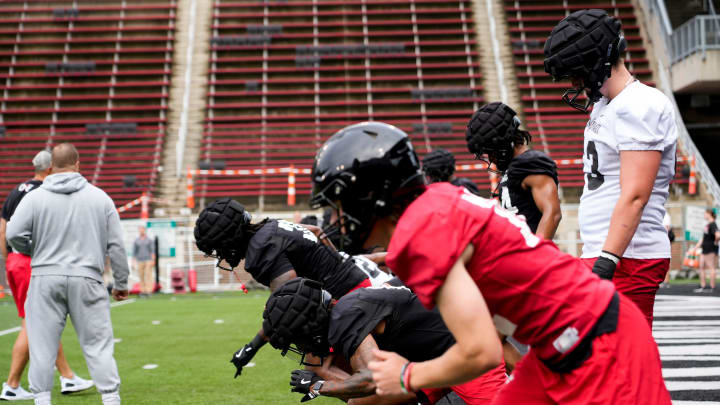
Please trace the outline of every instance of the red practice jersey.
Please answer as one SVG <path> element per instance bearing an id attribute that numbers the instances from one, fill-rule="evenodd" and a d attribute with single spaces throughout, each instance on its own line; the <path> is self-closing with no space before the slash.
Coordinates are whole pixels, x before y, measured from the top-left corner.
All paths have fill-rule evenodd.
<path id="1" fill-rule="evenodd" d="M 613 284 L 598 277 L 580 260 L 562 252 L 551 242 L 535 236 L 522 219 L 495 205 L 493 201 L 476 196 L 447 183 L 435 183 L 410 205 L 400 219 L 391 241 L 386 261 L 391 269 L 414 291 L 425 306 L 431 308 L 435 306 L 435 297 L 451 268 L 471 242 L 476 249 L 467 269 L 483 295 L 498 331 L 532 346 L 539 358 L 550 361 L 558 360 L 571 351 L 590 330 L 606 309 L 615 291 Z"/>

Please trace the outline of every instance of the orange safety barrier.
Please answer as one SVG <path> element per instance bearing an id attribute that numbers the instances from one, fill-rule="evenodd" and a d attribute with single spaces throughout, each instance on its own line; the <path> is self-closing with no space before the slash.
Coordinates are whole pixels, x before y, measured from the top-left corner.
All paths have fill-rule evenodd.
<path id="1" fill-rule="evenodd" d="M 294 206 L 296 202 L 295 193 L 296 192 L 295 187 L 295 171 L 294 166 L 291 166 L 288 174 L 288 178 L 287 205 Z"/>
<path id="2" fill-rule="evenodd" d="M 695 157 L 691 156 L 689 160 L 690 160 L 690 171 L 688 189 L 688 193 L 691 195 L 695 195 L 697 190 L 696 169 L 695 161 Z"/>
<path id="3" fill-rule="evenodd" d="M 311 169 L 306 168 L 302 169 L 292 167 L 259 169 L 245 169 L 223 170 L 197 169 L 188 169 L 187 182 L 188 186 L 187 205 L 188 208 L 195 208 L 194 197 L 192 193 L 192 183 L 194 175 L 209 175 L 232 176 L 263 175 L 261 174 L 288 174 L 288 205 L 295 205 L 295 176 L 298 174 L 311 174 Z"/>
<path id="4" fill-rule="evenodd" d="M 694 248 L 688 250 L 683 261 L 683 266 L 693 268 L 699 268 L 699 253 L 700 255 L 699 249 L 694 249 Z"/>

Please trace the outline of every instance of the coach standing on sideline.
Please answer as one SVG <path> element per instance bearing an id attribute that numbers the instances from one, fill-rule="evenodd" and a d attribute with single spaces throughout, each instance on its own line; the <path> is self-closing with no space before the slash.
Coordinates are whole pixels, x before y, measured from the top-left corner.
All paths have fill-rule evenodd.
<path id="1" fill-rule="evenodd" d="M 651 325 L 655 295 L 669 268 L 671 253 L 668 235 L 663 225 L 664 205 L 669 195 L 669 184 L 674 175 L 677 132 L 672 104 L 663 93 L 636 80 L 627 69 L 621 57 L 627 44 L 621 33 L 621 23 L 601 9 L 576 11 L 565 18 L 553 30 L 544 46 L 544 69 L 556 80 L 570 79 L 575 87 L 566 91 L 562 100 L 580 111 L 587 112 L 592 102 L 593 109 L 584 132 L 584 172 L 586 178 L 578 213 L 583 247 L 582 258 L 592 265 L 593 272 L 606 279 L 612 279 L 617 288 L 638 306 Z M 575 100 L 584 92 L 588 98 L 583 105 Z"/>
<path id="2" fill-rule="evenodd" d="M 92 185 L 79 173 L 79 154 L 72 144 L 64 143 L 55 147 L 52 152 L 52 171 L 41 186 L 22 200 L 7 227 L 7 239 L 13 248 L 32 257 L 32 273 L 26 305 L 28 338 L 30 346 L 30 362 L 29 378 L 36 405 L 49 405 L 54 373 L 53 366 L 67 315 L 71 317 L 90 372 L 105 405 L 120 405 L 119 387 L 120 380 L 113 354 L 113 337 L 108 297 L 102 278 L 105 255 L 109 256 L 112 264 L 115 287 L 112 294 L 117 301 L 128 299 L 127 280 L 129 271 L 121 231 L 119 217 L 113 202 L 103 191 Z"/>
<path id="3" fill-rule="evenodd" d="M 51 156 L 48 151 L 44 150 L 37 153 L 32 161 L 35 173 L 33 178 L 20 184 L 11 191 L 2 207 L 2 217 L 0 221 L 0 251 L 5 259 L 7 278 L 18 312 L 18 316 L 22 319 L 21 328 L 13 346 L 10 368 L 7 380 L 3 385 L 0 395 L 0 400 L 30 400 L 34 397 L 20 386 L 20 380 L 28 361 L 29 356 L 24 307 L 31 275 L 31 258 L 21 253 L 13 252 L 10 246 L 6 246 L 6 225 L 13 215 L 18 204 L 26 195 L 40 186 L 51 171 Z M 72 372 L 60 344 L 55 364 L 61 376 L 61 393 L 68 394 L 88 389 L 93 386 L 93 382 L 81 378 Z"/>

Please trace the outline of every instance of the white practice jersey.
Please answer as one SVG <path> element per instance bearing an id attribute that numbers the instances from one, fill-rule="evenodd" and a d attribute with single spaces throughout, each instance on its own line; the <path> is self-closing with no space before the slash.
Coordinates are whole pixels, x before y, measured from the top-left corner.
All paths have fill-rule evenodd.
<path id="1" fill-rule="evenodd" d="M 643 259 L 670 258 L 670 243 L 663 222 L 665 214 L 664 206 L 669 194 L 669 184 L 675 173 L 677 132 L 674 109 L 669 99 L 658 90 L 636 81 L 629 85 L 610 102 L 604 97 L 595 104 L 584 132 L 584 144 L 583 167 L 585 182 L 578 213 L 583 247 L 582 257 L 598 257 L 601 251 L 608 233 L 612 212 L 620 195 L 620 151 L 635 151 L 656 150 L 662 153 L 661 163 L 649 201 L 644 210 L 638 228 L 622 257 Z"/>

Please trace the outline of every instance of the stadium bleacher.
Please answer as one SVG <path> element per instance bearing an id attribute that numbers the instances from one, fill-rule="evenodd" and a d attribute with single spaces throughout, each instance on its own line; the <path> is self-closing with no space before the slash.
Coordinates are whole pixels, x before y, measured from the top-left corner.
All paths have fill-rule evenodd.
<path id="1" fill-rule="evenodd" d="M 81 172 L 90 181 L 107 191 L 118 206 L 137 198 L 144 190 L 153 195 L 167 123 L 168 88 L 170 83 L 176 5 L 174 1 L 137 1 L 56 1 L 52 2 L 6 1 L 0 4 L 0 74 L 2 95 L 0 107 L 4 136 L 0 138 L 1 160 L 0 196 L 4 197 L 17 183 L 26 179 L 32 173 L 31 158 L 39 150 L 63 142 L 74 142 L 81 155 Z M 122 213 L 124 218 L 138 217 L 140 206 Z"/>
<path id="2" fill-rule="evenodd" d="M 226 169 L 295 167 L 310 168 L 316 150 L 332 133 L 349 124 L 370 119 L 394 124 L 410 134 L 421 156 L 431 148 L 444 147 L 456 153 L 459 163 L 473 163 L 464 143 L 464 127 L 468 118 L 483 100 L 471 2 L 462 0 L 430 0 L 406 1 L 388 0 L 350 1 L 235 2 L 218 1 L 214 3 L 207 111 L 201 161 L 222 161 Z M 199 197 L 277 195 L 287 194 L 286 175 L 268 176 L 256 178 L 198 176 L 197 187 Z M 309 175 L 297 177 L 297 194 L 306 196 L 310 191 Z M 477 171 L 468 175 L 487 189 L 487 173 Z"/>

